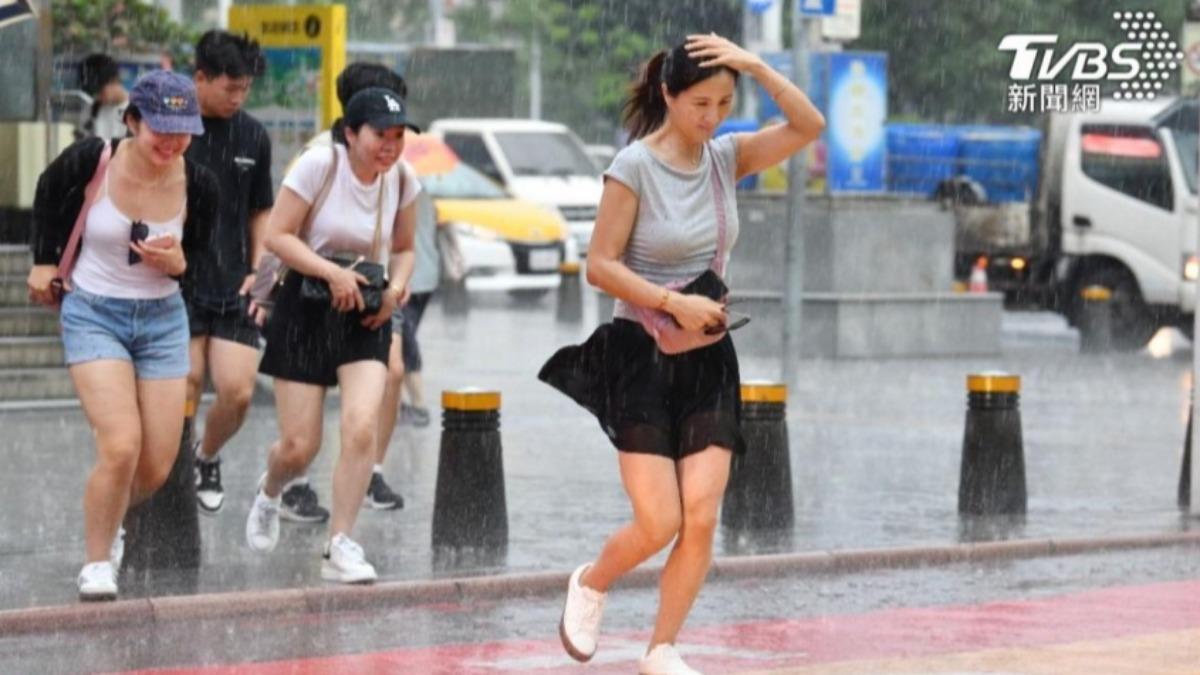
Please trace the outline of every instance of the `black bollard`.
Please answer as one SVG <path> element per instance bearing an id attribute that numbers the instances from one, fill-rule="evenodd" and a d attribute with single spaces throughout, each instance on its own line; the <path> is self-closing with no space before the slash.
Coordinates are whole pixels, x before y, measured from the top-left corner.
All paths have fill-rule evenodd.
<path id="1" fill-rule="evenodd" d="M 129 510 L 124 521 L 126 531 L 125 548 L 122 570 L 142 572 L 162 570 L 198 570 L 200 563 L 200 539 L 192 446 L 194 434 L 194 404 L 188 403 L 191 409 L 186 417 L 178 455 L 167 480 L 161 488 L 147 500 Z"/>
<path id="2" fill-rule="evenodd" d="M 794 522 L 794 510 L 786 416 L 787 387 L 782 384 L 755 382 L 742 384 L 742 429 L 746 444 L 746 454 L 733 456 L 720 520 L 725 528 L 742 531 L 791 529 Z"/>
<path id="3" fill-rule="evenodd" d="M 443 392 L 442 401 L 444 411 L 432 528 L 433 548 L 450 547 L 502 548 L 507 546 L 508 530 L 500 426 L 500 392 L 465 389 Z"/>
<path id="4" fill-rule="evenodd" d="M 973 515 L 1022 514 L 1026 512 L 1027 496 L 1019 404 L 1020 376 L 1001 373 L 985 373 L 968 376 L 968 406 L 962 451 L 958 507 L 959 513 Z"/>
<path id="5" fill-rule="evenodd" d="M 1081 310 L 1078 319 L 1078 327 L 1080 334 L 1080 352 L 1093 354 L 1110 352 L 1112 348 L 1113 325 L 1112 308 L 1112 291 L 1106 287 L 1095 285 L 1084 288 L 1081 292 Z"/>
<path id="6" fill-rule="evenodd" d="M 580 276 L 580 263 L 563 263 L 560 268 L 560 275 L 561 279 L 557 294 L 556 320 L 560 322 L 569 323 L 579 323 L 582 319 L 582 298 Z"/>
<path id="7" fill-rule="evenodd" d="M 1184 450 L 1181 465 L 1181 470 L 1178 487 L 1177 498 L 1177 506 L 1184 511 L 1190 509 L 1191 503 L 1192 452 L 1193 416 L 1193 406 L 1189 406 L 1189 412 L 1184 442 Z"/>

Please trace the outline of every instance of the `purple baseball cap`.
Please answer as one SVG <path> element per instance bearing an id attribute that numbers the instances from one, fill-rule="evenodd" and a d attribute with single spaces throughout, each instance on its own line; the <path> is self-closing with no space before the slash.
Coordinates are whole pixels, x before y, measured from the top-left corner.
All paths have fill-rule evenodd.
<path id="1" fill-rule="evenodd" d="M 203 135 L 204 131 L 193 81 L 177 73 L 163 70 L 157 70 L 146 74 L 137 80 L 129 95 L 129 103 L 137 108 L 143 120 L 157 133 Z"/>

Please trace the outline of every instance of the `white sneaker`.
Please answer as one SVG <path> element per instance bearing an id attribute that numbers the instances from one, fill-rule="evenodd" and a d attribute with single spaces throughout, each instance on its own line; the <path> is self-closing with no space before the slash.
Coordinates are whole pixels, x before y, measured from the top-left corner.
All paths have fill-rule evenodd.
<path id="1" fill-rule="evenodd" d="M 588 563 L 577 568 L 572 574 L 569 580 L 567 593 L 559 629 L 561 641 L 568 654 L 577 661 L 586 662 L 592 658 L 597 648 L 600 626 L 607 594 L 583 586 L 580 582 L 582 575 L 592 564 Z"/>
<path id="2" fill-rule="evenodd" d="M 365 560 L 363 548 L 344 534 L 339 533 L 333 537 L 326 546 L 323 556 L 321 575 L 324 580 L 350 584 L 371 583 L 377 579 L 376 569 Z"/>
<path id="3" fill-rule="evenodd" d="M 126 529 L 120 526 L 115 536 L 110 548 L 110 561 L 114 570 L 119 571 L 121 567 L 125 550 Z"/>
<path id="4" fill-rule="evenodd" d="M 656 646 L 639 661 L 639 675 L 703 675 L 699 672 L 688 666 L 683 660 L 673 645 L 664 643 Z"/>
<path id="5" fill-rule="evenodd" d="M 118 590 L 113 566 L 110 561 L 100 561 L 86 564 L 82 569 L 78 578 L 79 598 L 84 601 L 116 600 Z"/>
<path id="6" fill-rule="evenodd" d="M 277 497 L 273 499 L 266 496 L 260 489 L 256 494 L 255 499 L 249 513 L 246 525 L 246 536 L 249 547 L 253 550 L 259 552 L 270 552 L 276 547 L 280 534 L 280 521 L 279 517 L 280 499 Z"/>

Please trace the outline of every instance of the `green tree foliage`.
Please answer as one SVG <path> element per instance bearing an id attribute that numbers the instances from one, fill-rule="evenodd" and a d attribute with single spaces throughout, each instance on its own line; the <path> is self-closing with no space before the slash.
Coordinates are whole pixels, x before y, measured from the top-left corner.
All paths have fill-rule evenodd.
<path id="1" fill-rule="evenodd" d="M 53 0 L 51 7 L 55 50 L 59 54 L 84 54 L 92 52 L 155 53 L 168 53 L 178 62 L 187 63 L 187 56 L 198 37 L 198 32 L 171 20 L 166 11 L 143 0 Z"/>
<path id="2" fill-rule="evenodd" d="M 714 31 L 737 39 L 741 35 L 741 0 L 689 0 L 685 2 L 664 2 L 660 0 L 510 0 L 501 5 L 477 4 L 458 9 L 454 14 L 460 42 L 512 44 L 518 48 L 520 57 L 516 83 L 523 101 L 528 101 L 528 73 L 530 48 L 536 36 L 541 45 L 544 118 L 565 122 L 584 138 L 610 143 L 619 124 L 622 102 L 639 66 L 657 51 L 682 41 L 688 33 Z"/>
<path id="3" fill-rule="evenodd" d="M 1087 40 L 1112 45 L 1126 38 L 1113 20 L 1114 11 L 1155 10 L 1158 20 L 1181 42 L 1184 6 L 1183 2 L 1130 3 L 1126 0 L 921 0 L 863 0 L 862 38 L 849 46 L 853 49 L 886 51 L 889 55 L 889 105 L 892 116 L 943 122 L 988 122 L 1011 123 L 1030 120 L 1029 116 L 1017 116 L 1007 111 L 1007 94 L 1012 53 L 996 49 L 1004 35 L 1014 33 L 1046 33 L 1059 35 L 1056 56 L 1061 56 L 1074 41 Z M 1179 91 L 1179 75 L 1177 70 L 1165 87 L 1170 91 Z M 1069 70 L 1059 82 L 1069 81 Z"/>

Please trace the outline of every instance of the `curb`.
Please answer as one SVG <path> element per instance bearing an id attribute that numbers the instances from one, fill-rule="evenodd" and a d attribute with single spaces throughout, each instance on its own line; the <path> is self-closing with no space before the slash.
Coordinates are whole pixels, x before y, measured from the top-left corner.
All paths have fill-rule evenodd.
<path id="1" fill-rule="evenodd" d="M 570 572 L 544 572 L 538 573 L 379 583 L 371 586 L 338 586 L 173 596 L 0 611 L 0 637 L 18 635 L 208 619 L 365 610 L 438 603 L 502 599 L 560 593 L 567 582 Z M 725 580 L 798 574 L 843 574 L 879 569 L 896 569 L 968 563 L 1180 546 L 1200 546 L 1200 532 L 1058 540 L 1022 540 L 939 546 L 817 552 L 717 558 L 713 562 L 708 579 Z M 656 585 L 662 566 L 637 568 L 621 579 L 620 587 L 643 588 Z"/>

